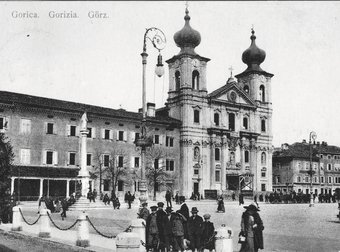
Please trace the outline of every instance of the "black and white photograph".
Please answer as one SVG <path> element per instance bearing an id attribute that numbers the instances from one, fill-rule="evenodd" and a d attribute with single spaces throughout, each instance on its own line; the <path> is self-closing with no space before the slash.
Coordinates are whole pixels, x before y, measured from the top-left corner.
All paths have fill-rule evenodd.
<path id="1" fill-rule="evenodd" d="M 63 252 L 67 251 L 130 252 L 174 252 L 178 251 L 207 252 L 340 252 L 340 122 L 338 118 L 340 105 L 340 84 L 338 70 L 340 63 L 340 2 L 334 1 L 0 1 L 0 252 Z"/>

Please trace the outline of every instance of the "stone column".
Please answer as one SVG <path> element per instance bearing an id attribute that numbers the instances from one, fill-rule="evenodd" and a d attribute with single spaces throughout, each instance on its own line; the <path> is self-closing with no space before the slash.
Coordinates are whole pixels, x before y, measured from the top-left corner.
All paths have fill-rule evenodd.
<path id="1" fill-rule="evenodd" d="M 87 115 L 85 111 L 81 119 L 80 137 L 81 139 L 81 168 L 79 172 L 78 177 L 81 181 L 82 183 L 82 188 L 81 192 L 82 196 L 86 198 L 89 188 L 89 173 L 87 169 L 87 136 L 89 132 L 88 133 L 87 126 Z"/>
<path id="2" fill-rule="evenodd" d="M 223 193 L 223 190 L 226 190 L 226 170 L 227 152 L 227 148 L 226 150 L 227 144 L 227 139 L 226 135 L 223 135 L 222 138 L 221 156 L 221 189 Z"/>
<path id="3" fill-rule="evenodd" d="M 213 185 L 215 185 L 215 178 L 214 180 L 215 174 L 215 168 L 216 170 L 215 163 L 215 156 L 216 138 L 216 134 L 212 134 L 211 139 L 212 145 L 211 143 L 210 160 L 210 175 L 209 173 L 210 181 L 210 188 L 213 188 Z M 215 189 L 215 186 L 214 187 Z"/>
<path id="4" fill-rule="evenodd" d="M 67 179 L 66 182 L 66 197 L 70 196 L 69 195 L 69 184 L 70 180 Z"/>
<path id="5" fill-rule="evenodd" d="M 15 183 L 14 185 L 15 178 L 13 177 L 11 177 L 11 196 L 13 194 L 14 190 L 14 189 Z"/>
<path id="6" fill-rule="evenodd" d="M 39 190 L 40 188 L 39 193 L 39 197 L 40 199 L 43 195 L 43 179 L 40 179 L 40 186 Z"/>

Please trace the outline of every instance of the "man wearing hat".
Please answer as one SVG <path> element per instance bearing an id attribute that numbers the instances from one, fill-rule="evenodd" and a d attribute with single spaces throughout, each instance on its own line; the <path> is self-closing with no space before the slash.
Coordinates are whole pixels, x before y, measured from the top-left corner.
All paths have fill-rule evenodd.
<path id="1" fill-rule="evenodd" d="M 203 244 L 202 248 L 211 251 L 213 251 L 215 248 L 214 232 L 215 232 L 214 226 L 212 222 L 210 222 L 210 219 L 211 215 L 209 214 L 205 214 L 203 215 L 204 221 L 202 225 L 202 240 Z"/>
<path id="2" fill-rule="evenodd" d="M 167 215 L 165 211 L 163 210 L 164 204 L 163 202 L 158 202 L 157 204 L 158 208 L 157 213 L 157 222 L 159 233 L 160 244 L 160 248 L 164 251 L 165 239 L 165 219 Z"/>
<path id="3" fill-rule="evenodd" d="M 242 245 L 240 252 L 257 251 L 264 248 L 263 243 L 263 234 L 262 232 L 264 228 L 263 223 L 258 212 L 260 211 L 258 207 L 257 207 L 255 203 L 253 203 L 248 206 L 245 206 L 246 211 L 242 214 L 241 225 L 241 232 L 240 234 L 244 235 L 246 237 L 246 241 Z"/>
<path id="4" fill-rule="evenodd" d="M 190 241 L 190 249 L 194 252 L 196 248 L 198 250 L 196 251 L 201 251 L 202 247 L 201 239 L 202 233 L 202 227 L 203 221 L 202 217 L 197 214 L 198 212 L 197 208 L 193 206 L 191 211 L 192 215 L 193 216 L 189 217 L 187 225 L 188 225 L 188 237 Z"/>
<path id="5" fill-rule="evenodd" d="M 162 251 L 170 251 L 170 246 L 172 243 L 172 223 L 174 216 L 172 215 L 173 209 L 172 211 L 172 207 L 167 207 L 165 211 L 166 212 L 166 216 L 164 216 L 162 222 L 163 228 L 163 232 L 162 236 L 163 240 L 163 246 Z"/>
<path id="6" fill-rule="evenodd" d="M 146 248 L 148 252 L 150 250 L 154 251 L 158 251 L 159 245 L 159 231 L 157 223 L 157 206 L 152 206 L 150 207 L 151 211 L 151 214 L 147 217 L 146 224 Z"/>
<path id="7" fill-rule="evenodd" d="M 142 208 L 140 208 L 140 210 L 138 214 L 138 218 L 141 218 L 145 220 L 146 221 L 148 216 L 149 216 L 150 213 L 148 209 L 147 208 L 148 203 L 147 202 L 143 202 L 145 203 L 142 203 Z"/>

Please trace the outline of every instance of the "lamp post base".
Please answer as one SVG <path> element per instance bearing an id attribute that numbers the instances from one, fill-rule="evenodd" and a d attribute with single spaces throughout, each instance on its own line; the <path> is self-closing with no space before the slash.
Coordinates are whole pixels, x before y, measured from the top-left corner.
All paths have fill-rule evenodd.
<path id="1" fill-rule="evenodd" d="M 309 207 L 314 207 L 314 203 L 313 194 L 311 194 L 310 198 L 310 202 Z"/>
<path id="2" fill-rule="evenodd" d="M 147 202 L 147 195 L 146 182 L 145 180 L 141 180 L 139 186 L 140 186 L 139 189 L 140 195 L 139 199 L 140 201 L 140 205 L 144 204 L 143 203 Z"/>

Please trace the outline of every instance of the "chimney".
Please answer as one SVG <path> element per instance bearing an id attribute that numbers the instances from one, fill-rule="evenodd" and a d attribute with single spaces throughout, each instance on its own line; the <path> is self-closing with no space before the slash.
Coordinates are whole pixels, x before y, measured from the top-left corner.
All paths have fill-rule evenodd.
<path id="1" fill-rule="evenodd" d="M 147 116 L 151 117 L 155 117 L 155 103 L 147 103 Z"/>

